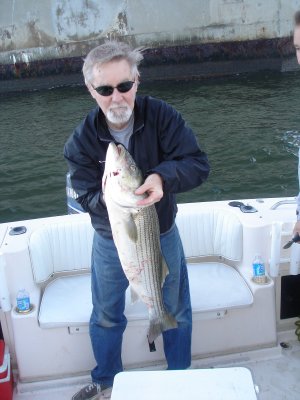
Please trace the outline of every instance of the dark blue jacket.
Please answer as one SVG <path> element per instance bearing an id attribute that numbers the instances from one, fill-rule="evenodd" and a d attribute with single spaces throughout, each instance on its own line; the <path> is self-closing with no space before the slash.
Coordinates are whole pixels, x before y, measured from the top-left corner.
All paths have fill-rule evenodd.
<path id="1" fill-rule="evenodd" d="M 177 210 L 175 194 L 193 189 L 207 179 L 209 172 L 209 166 L 206 154 L 200 150 L 193 132 L 186 124 L 179 113 L 169 105 L 162 101 L 147 96 L 143 97 L 137 96 L 134 109 L 135 115 L 133 134 L 130 139 L 129 150 L 145 177 L 150 174 L 156 172 L 162 177 L 164 196 L 156 205 L 160 224 L 161 233 L 166 232 L 173 225 Z M 111 238 L 111 231 L 106 208 L 102 201 L 101 183 L 105 165 L 106 152 L 109 142 L 114 140 L 110 134 L 102 110 L 98 107 L 89 113 L 79 126 L 75 130 L 65 145 L 64 155 L 68 163 L 72 186 L 78 196 L 77 200 L 86 212 L 90 213 L 92 224 L 96 231 Z"/>

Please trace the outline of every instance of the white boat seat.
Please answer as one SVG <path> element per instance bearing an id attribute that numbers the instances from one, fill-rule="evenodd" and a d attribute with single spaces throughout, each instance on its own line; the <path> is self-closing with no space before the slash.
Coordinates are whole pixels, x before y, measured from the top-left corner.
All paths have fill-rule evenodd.
<path id="1" fill-rule="evenodd" d="M 242 249 L 243 237 L 242 226 L 238 218 L 231 211 L 220 209 L 204 209 L 200 210 L 193 204 L 184 207 L 180 207 L 176 221 L 181 236 L 186 257 L 198 261 L 187 265 L 190 279 L 192 308 L 194 315 L 203 315 L 212 312 L 250 306 L 253 302 L 253 296 L 244 279 L 235 268 L 226 264 L 224 260 L 230 260 L 234 263 L 242 261 Z M 39 317 L 40 326 L 44 328 L 50 328 L 62 326 L 78 326 L 88 324 L 92 308 L 90 282 L 90 267 L 91 251 L 94 232 L 89 220 L 82 220 L 44 225 L 31 234 L 29 242 L 29 249 L 34 279 L 37 285 L 46 283 L 40 306 Z M 125 313 L 129 321 L 148 319 L 148 313 L 145 305 L 140 302 L 133 304 L 128 290 Z M 201 262 L 201 257 L 213 256 L 218 262 Z M 56 278 L 48 283 L 50 277 Z M 220 256 L 224 262 L 220 262 Z"/>
<path id="2" fill-rule="evenodd" d="M 92 309 L 91 286 L 91 278 L 90 274 L 84 274 L 82 275 L 74 275 L 61 277 L 54 280 L 46 286 L 41 302 L 39 312 L 39 323 L 42 328 L 52 328 L 66 326 L 82 326 L 88 324 Z"/>
<path id="3" fill-rule="evenodd" d="M 193 310 L 193 314 L 198 313 L 202 313 L 210 311 L 215 311 L 226 310 L 234 308 L 240 308 L 250 306 L 253 302 L 253 294 L 243 278 L 236 269 L 225 264 L 216 262 L 204 262 L 206 263 L 192 264 L 188 264 L 188 270 L 190 289 L 191 301 Z"/>
<path id="4" fill-rule="evenodd" d="M 90 273 L 82 275 L 66 276 L 53 280 L 46 288 L 41 303 L 39 314 L 39 323 L 42 328 L 52 328 L 64 326 L 82 326 L 88 324 L 92 310 L 91 281 Z M 144 319 L 148 319 L 147 308 L 142 302 L 131 303 L 130 289 L 126 291 L 126 307 L 125 314 L 129 320 Z"/>
<path id="5" fill-rule="evenodd" d="M 234 308 L 245 307 L 250 306 L 253 302 L 253 296 L 248 286 L 238 272 L 233 268 L 221 263 L 202 263 L 200 264 L 189 264 L 188 267 L 193 315 L 215 311 L 228 310 Z M 53 280 L 46 288 L 42 300 L 39 313 L 39 323 L 42 328 L 51 328 L 65 326 L 80 326 L 88 324 L 92 309 L 90 273 L 85 275 L 66 276 Z M 141 302 L 131 303 L 130 291 L 127 289 L 125 314 L 129 322 L 131 321 L 148 319 L 148 312 L 146 306 Z"/>

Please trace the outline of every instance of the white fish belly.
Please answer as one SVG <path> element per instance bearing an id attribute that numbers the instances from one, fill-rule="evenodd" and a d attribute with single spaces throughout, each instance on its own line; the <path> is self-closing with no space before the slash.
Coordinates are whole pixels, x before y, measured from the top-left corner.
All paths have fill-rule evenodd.
<path id="1" fill-rule="evenodd" d="M 112 225 L 114 239 L 122 266 L 125 274 L 130 284 L 143 302 L 148 306 L 150 315 L 154 314 L 157 318 L 164 313 L 164 309 L 161 290 L 162 284 L 162 258 L 159 235 L 159 224 L 155 206 L 150 206 L 140 210 L 140 211 L 132 216 L 137 230 L 137 238 L 136 242 L 132 240 L 126 232 L 126 223 L 123 217 L 123 227 L 119 217 L 119 222 L 115 224 L 115 230 Z"/>

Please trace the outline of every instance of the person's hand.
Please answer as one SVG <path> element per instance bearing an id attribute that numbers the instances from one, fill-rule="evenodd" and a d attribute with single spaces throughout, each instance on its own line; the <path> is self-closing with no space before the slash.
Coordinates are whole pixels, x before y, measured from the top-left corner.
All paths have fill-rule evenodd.
<path id="1" fill-rule="evenodd" d="M 293 230 L 293 236 L 294 238 L 297 234 L 297 232 L 300 236 L 300 220 L 296 222 Z M 295 242 L 300 244 L 300 241 Z"/>
<path id="2" fill-rule="evenodd" d="M 135 192 L 135 194 L 140 195 L 146 193 L 148 194 L 148 197 L 142 200 L 139 200 L 137 203 L 138 206 L 148 206 L 153 204 L 159 201 L 163 196 L 163 181 L 160 175 L 156 173 L 155 173 L 148 176 L 145 181 Z"/>

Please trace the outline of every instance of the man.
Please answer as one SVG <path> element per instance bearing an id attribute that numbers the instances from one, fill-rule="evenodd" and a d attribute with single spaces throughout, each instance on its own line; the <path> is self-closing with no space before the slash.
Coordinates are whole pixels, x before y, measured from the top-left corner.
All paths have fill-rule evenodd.
<path id="1" fill-rule="evenodd" d="M 91 50 L 84 61 L 83 72 L 86 86 L 98 105 L 75 130 L 65 146 L 64 154 L 68 162 L 72 185 L 78 196 L 77 200 L 90 215 L 95 232 L 93 245 L 91 270 L 93 310 L 90 321 L 90 335 L 94 354 L 97 365 L 91 373 L 93 383 L 86 386 L 73 396 L 74 400 L 109 398 L 115 374 L 123 370 L 121 356 L 122 337 L 127 321 L 124 315 L 125 293 L 128 283 L 122 269 L 112 237 L 105 201 L 102 196 L 101 185 L 108 145 L 111 141 L 122 143 L 129 151 L 144 175 L 146 181 L 137 189 L 136 194 L 148 193 L 148 197 L 138 204 L 143 205 L 156 205 L 160 226 L 162 252 L 170 270 L 163 288 L 163 297 L 166 308 L 177 320 L 178 328 L 163 332 L 164 351 L 169 369 L 184 369 L 190 367 L 192 317 L 186 264 L 180 238 L 174 222 L 177 210 L 174 194 L 192 189 L 207 179 L 209 167 L 206 155 L 198 146 L 193 132 L 186 124 L 179 113 L 166 103 L 148 96 L 142 97 L 136 95 L 139 83 L 139 75 L 138 66 L 143 57 L 141 51 L 121 42 L 108 42 Z"/>
<path id="2" fill-rule="evenodd" d="M 300 63 L 300 11 L 299 11 L 295 13 L 294 22 L 295 22 L 294 33 L 294 38 L 293 36 L 294 46 L 296 51 L 296 55 L 298 63 L 299 65 Z M 300 236 L 300 192 L 297 199 L 297 203 L 298 203 L 296 212 L 297 216 L 297 221 L 294 227 L 293 234 L 294 238 L 298 233 Z M 300 185 L 300 147 L 299 149 L 299 158 L 298 171 L 299 187 Z M 300 244 L 300 241 L 296 242 Z"/>

